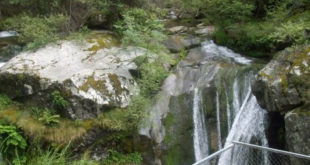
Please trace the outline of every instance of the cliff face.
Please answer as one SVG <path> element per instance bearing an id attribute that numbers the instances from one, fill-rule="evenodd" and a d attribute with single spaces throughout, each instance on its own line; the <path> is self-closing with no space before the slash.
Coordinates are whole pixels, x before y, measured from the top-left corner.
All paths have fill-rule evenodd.
<path id="1" fill-rule="evenodd" d="M 253 91 L 257 98 L 260 105 L 268 111 L 280 113 L 284 117 L 285 123 L 285 128 L 286 146 L 291 151 L 304 154 L 310 154 L 310 132 L 308 131 L 310 128 L 310 87 L 310 46 L 299 47 L 301 48 L 288 49 L 279 53 L 275 58 L 260 71 L 253 85 Z"/>

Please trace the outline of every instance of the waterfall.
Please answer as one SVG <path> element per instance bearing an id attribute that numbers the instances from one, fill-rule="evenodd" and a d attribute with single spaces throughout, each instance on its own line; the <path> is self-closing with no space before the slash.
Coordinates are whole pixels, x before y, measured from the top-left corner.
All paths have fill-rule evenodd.
<path id="1" fill-rule="evenodd" d="M 217 137 L 218 143 L 218 149 L 221 149 L 222 148 L 221 135 L 221 131 L 220 116 L 220 104 L 218 92 L 216 92 L 216 111 L 217 127 L 217 133 L 218 137 L 217 135 L 218 139 Z"/>
<path id="2" fill-rule="evenodd" d="M 200 97 L 198 88 L 195 88 L 194 93 L 193 107 L 193 111 L 194 131 L 194 146 L 195 156 L 195 160 L 198 161 L 207 156 L 209 152 L 208 149 L 209 148 L 208 143 L 208 136 L 207 132 L 205 119 L 203 110 L 200 105 L 200 101 L 201 95 Z"/>
<path id="3" fill-rule="evenodd" d="M 0 60 L 0 68 L 6 64 L 5 62 L 1 62 Z"/>
<path id="4" fill-rule="evenodd" d="M 233 123 L 233 125 L 226 140 L 225 146 L 230 145 L 232 141 L 239 141 L 247 143 L 252 143 L 253 138 L 258 139 L 262 146 L 267 146 L 268 144 L 267 139 L 265 135 L 264 125 L 264 121 L 266 117 L 266 111 L 259 106 L 255 96 L 252 94 L 250 82 L 251 78 L 248 78 L 246 85 L 249 87 L 243 92 L 247 92 L 245 99 L 244 99 L 240 108 L 236 108 L 239 106 L 235 106 L 235 110 L 237 113 Z M 243 165 L 249 164 L 248 153 L 250 149 L 241 148 L 236 146 L 234 150 L 233 160 L 231 160 L 231 156 L 232 152 L 228 151 L 222 154 L 219 160 L 219 165 L 226 165 L 231 163 L 235 165 Z M 238 88 L 234 88 L 234 94 L 238 92 Z M 267 160 L 265 155 L 264 161 L 266 165 Z M 236 82 L 233 84 L 237 84 Z M 254 76 L 249 76 L 252 77 Z M 238 98 L 233 98 L 236 99 Z"/>
<path id="5" fill-rule="evenodd" d="M 227 105 L 226 109 L 227 117 L 227 122 L 228 130 L 232 129 L 231 128 L 231 111 L 229 102 L 228 95 L 227 91 L 225 92 L 226 98 L 226 107 Z"/>
<path id="6" fill-rule="evenodd" d="M 231 144 L 232 141 L 239 141 L 247 143 L 256 143 L 264 146 L 268 146 L 268 142 L 265 133 L 264 125 L 266 118 L 266 111 L 260 107 L 255 97 L 252 93 L 251 86 L 251 81 L 254 77 L 254 71 L 251 65 L 252 61 L 224 47 L 218 46 L 211 41 L 203 42 L 202 51 L 206 57 L 204 58 L 209 60 L 209 63 L 203 65 L 220 65 L 220 70 L 212 80 L 203 83 L 208 84 L 213 81 L 214 87 L 216 91 L 212 93 L 212 88 L 205 87 L 208 94 L 202 99 L 197 86 L 194 91 L 193 109 L 194 131 L 194 148 L 196 161 L 200 160 L 208 155 L 208 149 L 214 144 L 214 140 L 217 140 L 218 149 L 222 149 L 222 138 L 226 137 L 220 133 L 227 131 L 228 133 L 225 143 L 225 147 Z M 244 165 L 249 164 L 249 154 L 250 150 L 236 146 L 234 149 L 234 156 L 232 161 L 231 158 L 231 151 L 228 150 L 221 155 L 218 161 L 218 165 L 226 165 L 230 164 L 239 165 Z M 205 118 L 209 119 L 208 116 L 205 116 L 201 106 L 201 101 L 205 102 L 209 100 L 213 100 L 214 106 L 208 105 L 208 112 L 214 112 L 214 117 L 211 121 L 215 120 L 217 137 L 211 137 L 211 132 L 208 138 Z M 227 128 L 221 125 L 221 120 L 227 122 Z M 267 164 L 267 155 L 263 154 L 265 165 Z M 201 69 L 204 73 L 208 73 L 211 71 L 207 69 Z M 220 108 L 226 108 L 226 112 L 223 110 Z M 225 120 L 224 113 L 227 117 L 227 120 Z"/>

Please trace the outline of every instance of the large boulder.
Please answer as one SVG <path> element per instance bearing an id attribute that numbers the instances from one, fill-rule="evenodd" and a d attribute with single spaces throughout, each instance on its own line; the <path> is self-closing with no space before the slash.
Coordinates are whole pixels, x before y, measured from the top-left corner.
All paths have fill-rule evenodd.
<path id="1" fill-rule="evenodd" d="M 287 144 L 289 150 L 308 155 L 310 154 L 310 132 L 308 131 L 310 127 L 310 111 L 306 112 L 302 110 L 298 109 L 291 112 L 290 112 L 285 115 L 285 123 L 286 127 L 285 131 L 287 132 L 286 137 Z"/>
<path id="2" fill-rule="evenodd" d="M 310 46 L 305 46 L 297 49 L 288 49 L 280 53 L 266 66 L 259 73 L 253 85 L 253 91 L 257 98 L 260 105 L 267 110 L 271 112 L 275 112 L 283 115 L 285 123 L 285 130 L 286 144 L 289 150 L 295 152 L 305 154 L 310 154 L 310 141 L 309 137 L 310 121 L 310 81 Z M 308 164 L 296 159 L 291 160 L 296 164 Z"/>
<path id="3" fill-rule="evenodd" d="M 138 93 L 137 85 L 130 72 L 137 69 L 137 65 L 132 61 L 137 57 L 146 53 L 142 48 L 129 47 L 124 49 L 115 46 L 110 35 L 101 35 L 98 33 L 94 38 L 90 38 L 85 41 L 62 41 L 56 44 L 51 44 L 34 52 L 29 51 L 21 53 L 12 59 L 0 69 L 0 92 L 5 93 L 10 97 L 31 105 L 61 109 L 61 113 L 67 117 L 76 118 L 91 118 L 106 110 L 117 107 L 126 107 L 129 103 L 131 96 Z"/>
<path id="4" fill-rule="evenodd" d="M 286 50 L 280 53 L 268 64 L 259 72 L 253 87 L 253 91 L 262 107 L 270 111 L 277 112 L 282 112 L 284 113 L 297 107 L 303 104 L 308 101 L 308 97 L 309 84 L 308 82 L 309 76 L 310 48 L 304 48 L 306 49 L 294 50 Z"/>

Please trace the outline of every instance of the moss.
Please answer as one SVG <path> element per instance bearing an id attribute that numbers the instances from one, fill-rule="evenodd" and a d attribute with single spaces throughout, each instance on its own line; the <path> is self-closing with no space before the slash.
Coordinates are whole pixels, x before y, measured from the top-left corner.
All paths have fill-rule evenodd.
<path id="1" fill-rule="evenodd" d="M 175 165 L 179 164 L 182 159 L 182 149 L 179 145 L 176 145 L 172 146 L 169 150 L 169 151 L 164 157 L 164 164 L 167 165 Z"/>
<path id="2" fill-rule="evenodd" d="M 269 80 L 271 80 L 271 76 L 262 71 L 260 71 L 259 74 L 259 76 L 266 78 Z"/>
<path id="3" fill-rule="evenodd" d="M 294 110 L 292 112 L 297 114 L 300 115 L 305 115 L 309 117 L 310 117 L 310 110 L 308 109 L 309 105 L 306 105 L 302 107 Z"/>
<path id="4" fill-rule="evenodd" d="M 115 92 L 116 96 L 120 95 L 123 91 L 121 83 L 119 80 L 117 75 L 113 74 L 108 74 L 108 76 L 111 82 Z"/>
<path id="5" fill-rule="evenodd" d="M 109 48 L 119 46 L 120 44 L 118 39 L 112 34 L 101 32 L 95 32 L 91 34 L 87 39 L 88 42 L 93 44 L 94 45 L 87 50 L 91 52 L 91 53 L 87 58 L 87 59 L 94 55 L 100 50 L 105 48 Z"/>
<path id="6" fill-rule="evenodd" d="M 83 85 L 79 87 L 79 89 L 85 92 L 89 92 L 87 91 L 91 88 L 95 89 L 95 90 L 105 94 L 105 95 L 110 96 L 111 96 L 111 95 L 108 90 L 106 86 L 106 80 L 102 79 L 104 80 L 95 80 L 95 76 L 93 72 L 93 75 L 89 76 L 86 81 Z"/>
<path id="7" fill-rule="evenodd" d="M 175 123 L 173 115 L 170 113 L 168 113 L 164 121 L 165 130 L 169 131 L 171 127 L 172 125 L 173 127 L 174 121 Z M 171 143 L 173 140 L 173 135 L 172 135 L 169 133 L 168 132 L 164 140 L 164 143 L 167 144 Z"/>
<path id="8" fill-rule="evenodd" d="M 285 73 L 283 73 L 280 75 L 282 87 L 282 93 L 285 94 L 287 93 L 288 85 L 288 81 Z"/>

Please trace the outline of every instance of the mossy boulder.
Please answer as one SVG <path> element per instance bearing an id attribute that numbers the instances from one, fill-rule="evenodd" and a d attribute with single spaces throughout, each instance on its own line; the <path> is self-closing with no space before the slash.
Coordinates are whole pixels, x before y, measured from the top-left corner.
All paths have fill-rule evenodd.
<path id="1" fill-rule="evenodd" d="M 304 46 L 306 47 L 288 49 L 281 52 L 276 55 L 274 59 L 261 70 L 258 74 L 253 86 L 253 91 L 257 98 L 260 105 L 264 108 L 270 111 L 284 113 L 289 111 L 307 102 L 310 95 L 309 87 L 309 76 L 310 70 L 309 66 L 310 62 L 310 46 Z"/>
<path id="2" fill-rule="evenodd" d="M 288 150 L 291 151 L 303 154 L 310 154 L 310 143 L 308 130 L 310 129 L 310 111 L 309 107 L 310 95 L 310 46 L 301 46 L 297 48 L 293 48 L 287 49 L 277 54 L 273 60 L 260 71 L 253 85 L 253 91 L 257 98 L 260 105 L 268 111 L 272 112 L 276 112 L 284 116 L 286 145 Z M 291 161 L 295 164 L 310 164 L 295 159 Z M 275 120 L 270 122 L 276 122 Z"/>
<path id="3" fill-rule="evenodd" d="M 67 101 L 66 106 L 60 109 L 61 113 L 72 118 L 91 118 L 95 117 L 102 112 L 117 107 L 125 108 L 128 105 L 131 97 L 139 92 L 137 84 L 129 71 L 136 70 L 138 66 L 132 61 L 139 56 L 145 54 L 145 50 L 141 48 L 128 47 L 126 48 L 120 48 L 115 40 L 108 34 L 101 35 L 97 32 L 95 35 L 91 35 L 83 41 L 62 41 L 52 44 L 33 52 L 31 51 L 23 52 L 12 59 L 4 66 L 0 70 L 0 92 L 25 103 L 44 107 L 46 106 L 57 109 L 54 104 L 52 93 L 58 91 L 63 101 Z"/>

